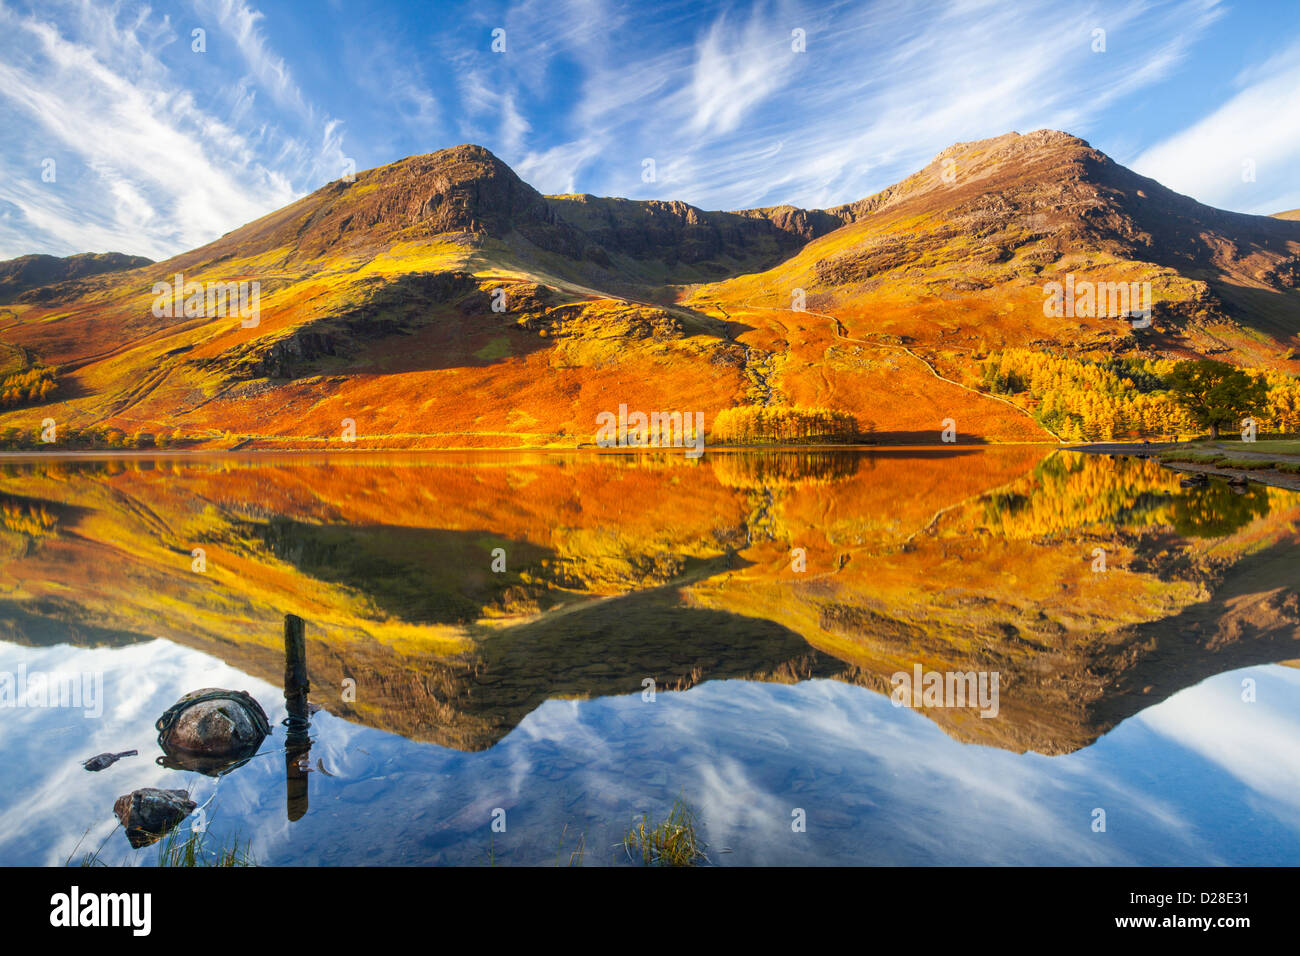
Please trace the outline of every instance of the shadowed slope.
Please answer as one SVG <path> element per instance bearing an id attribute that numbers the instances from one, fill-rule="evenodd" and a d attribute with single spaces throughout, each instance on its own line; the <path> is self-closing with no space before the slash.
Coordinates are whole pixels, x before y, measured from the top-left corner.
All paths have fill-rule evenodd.
<path id="1" fill-rule="evenodd" d="M 84 253 L 61 258 L 42 254 L 21 256 L 17 258 L 0 262 L 0 303 L 19 301 L 37 302 L 66 299 L 85 293 L 90 285 L 78 280 L 141 267 L 151 264 L 152 260 L 143 257 L 111 252 L 107 253 Z"/>

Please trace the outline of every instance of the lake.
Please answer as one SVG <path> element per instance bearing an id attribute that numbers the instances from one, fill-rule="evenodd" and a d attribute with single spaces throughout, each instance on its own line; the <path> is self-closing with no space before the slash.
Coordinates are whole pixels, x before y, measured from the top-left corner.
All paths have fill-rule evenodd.
<path id="1" fill-rule="evenodd" d="M 0 864 L 155 865 L 159 847 L 131 848 L 112 811 L 115 798 L 141 787 L 187 789 L 202 811 L 188 819 L 213 845 L 246 843 L 259 864 L 632 865 L 621 841 L 634 819 L 662 820 L 679 798 L 693 809 L 711 864 L 1180 864 L 1293 865 L 1300 861 L 1300 494 L 1259 485 L 1187 487 L 1152 461 L 1025 446 L 680 454 L 559 453 L 251 455 L 9 460 L 0 467 Z M 207 774 L 164 760 L 153 723 L 184 693 L 209 686 L 249 691 L 267 711 L 273 730 L 251 760 Z M 287 739 L 284 615 L 305 619 L 312 716 L 307 741 Z M 138 749 L 99 773 L 81 768 L 89 756 Z M 84 692 L 79 701 L 48 699 L 61 680 Z"/>

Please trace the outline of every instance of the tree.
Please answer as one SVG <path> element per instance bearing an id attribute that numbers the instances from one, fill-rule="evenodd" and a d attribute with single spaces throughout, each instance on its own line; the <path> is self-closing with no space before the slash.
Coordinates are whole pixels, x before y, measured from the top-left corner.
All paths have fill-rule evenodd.
<path id="1" fill-rule="evenodd" d="M 1218 439 L 1220 427 L 1236 427 L 1243 417 L 1262 414 L 1267 406 L 1267 383 L 1229 364 L 1207 359 L 1178 363 L 1168 375 L 1167 384 L 1174 397 L 1187 411 L 1198 426 L 1209 429 L 1210 439 Z"/>

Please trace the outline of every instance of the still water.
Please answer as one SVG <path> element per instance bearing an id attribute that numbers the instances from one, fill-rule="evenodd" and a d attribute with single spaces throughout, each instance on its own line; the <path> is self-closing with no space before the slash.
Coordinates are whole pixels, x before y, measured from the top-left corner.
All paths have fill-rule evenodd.
<path id="1" fill-rule="evenodd" d="M 154 865 L 158 847 L 132 850 L 112 811 L 116 797 L 145 786 L 189 790 L 211 844 L 247 843 L 260 864 L 630 865 L 620 841 L 634 817 L 662 818 L 680 796 L 695 810 L 712 864 L 1297 864 L 1300 853 L 1300 670 L 1286 662 L 1299 658 L 1300 494 L 1258 486 L 1189 488 L 1151 462 L 1024 447 L 653 457 L 615 455 L 305 456 L 10 462 L 0 476 L 0 864 L 62 865 L 91 852 L 108 865 Z M 160 766 L 154 721 L 183 694 L 207 686 L 249 691 L 269 714 L 274 731 L 251 760 L 218 777 Z M 996 715 L 972 706 L 896 706 L 893 674 L 923 672 L 997 674 Z M 286 755 L 283 616 L 305 618 L 311 690 L 310 752 Z M 78 676 L 89 693 L 79 706 L 42 706 L 38 676 Z M 81 769 L 89 756 L 138 749 L 98 774 Z"/>

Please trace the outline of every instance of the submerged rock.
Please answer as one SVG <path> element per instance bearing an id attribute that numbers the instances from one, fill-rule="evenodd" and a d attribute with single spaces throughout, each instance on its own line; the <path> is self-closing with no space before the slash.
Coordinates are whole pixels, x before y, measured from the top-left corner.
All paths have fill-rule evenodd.
<path id="1" fill-rule="evenodd" d="M 185 790 L 165 790 L 153 788 L 143 788 L 117 798 L 114 805 L 114 813 L 122 824 L 132 848 L 139 848 L 154 843 L 189 815 L 198 805 L 189 798 L 189 792 Z"/>
<path id="2" fill-rule="evenodd" d="M 95 772 L 105 769 L 124 757 L 133 756 L 138 754 L 138 750 L 130 750 L 125 752 L 115 753 L 103 753 L 95 756 L 83 762 L 84 769 Z"/>
<path id="3" fill-rule="evenodd" d="M 213 774 L 231 768 L 254 754 L 270 730 L 266 714 L 256 700 L 247 693 L 216 688 L 204 688 L 185 695 L 158 720 L 159 742 L 167 757 L 163 764 Z"/>

